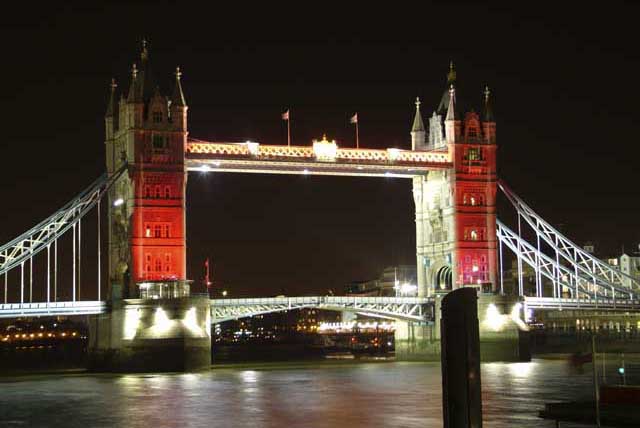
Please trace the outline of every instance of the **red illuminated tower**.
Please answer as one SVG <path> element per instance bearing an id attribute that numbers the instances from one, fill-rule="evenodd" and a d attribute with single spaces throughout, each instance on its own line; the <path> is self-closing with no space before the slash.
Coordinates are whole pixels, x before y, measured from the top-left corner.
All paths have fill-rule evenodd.
<path id="1" fill-rule="evenodd" d="M 152 75 L 146 44 L 143 44 L 139 67 L 134 64 L 127 96 L 120 99 L 118 115 L 113 117 L 113 99 L 107 113 L 107 169 L 111 174 L 126 160 L 129 172 L 121 178 L 110 194 L 110 284 L 123 284 L 125 296 L 134 297 L 138 292 L 136 284 L 145 281 L 186 279 L 185 206 L 186 173 L 184 157 L 187 135 L 187 107 L 180 82 L 181 72 L 176 70 L 171 98 L 162 94 Z"/>
<path id="2" fill-rule="evenodd" d="M 485 88 L 483 109 L 481 116 L 474 112 L 466 113 L 462 121 L 456 111 L 455 87 L 451 84 L 445 123 L 445 136 L 454 165 L 455 179 L 453 183 L 454 191 L 455 231 L 455 258 L 454 281 L 457 286 L 468 285 L 490 285 L 494 290 L 497 283 L 496 192 L 496 127 L 492 111 L 489 89 Z"/>

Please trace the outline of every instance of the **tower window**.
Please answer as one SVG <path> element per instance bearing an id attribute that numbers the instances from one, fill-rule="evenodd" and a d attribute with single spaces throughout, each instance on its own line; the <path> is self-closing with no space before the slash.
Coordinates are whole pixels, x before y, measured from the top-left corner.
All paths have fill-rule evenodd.
<path id="1" fill-rule="evenodd" d="M 473 161 L 477 161 L 482 160 L 482 153 L 480 148 L 474 147 L 472 147 L 468 149 L 467 154 L 467 160 Z"/>
<path id="2" fill-rule="evenodd" d="M 153 123 L 161 123 L 162 121 L 162 112 L 160 111 L 154 111 L 152 114 Z"/>
<path id="3" fill-rule="evenodd" d="M 152 145 L 153 153 L 156 154 L 161 154 L 166 153 L 167 149 L 167 144 L 166 140 L 163 136 L 159 135 L 153 135 L 152 140 Z"/>

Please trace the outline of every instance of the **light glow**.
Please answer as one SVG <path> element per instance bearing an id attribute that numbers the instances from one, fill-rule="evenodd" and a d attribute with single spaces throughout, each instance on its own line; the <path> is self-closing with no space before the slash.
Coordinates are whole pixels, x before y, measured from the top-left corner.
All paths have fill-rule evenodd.
<path id="1" fill-rule="evenodd" d="M 259 143 L 256 142 L 246 141 L 246 145 L 248 150 L 251 155 L 256 156 L 259 154 Z"/>
<path id="2" fill-rule="evenodd" d="M 113 203 L 114 207 L 116 207 L 121 206 L 124 202 L 123 198 L 117 198 Z"/>
<path id="3" fill-rule="evenodd" d="M 313 140 L 313 151 L 315 156 L 317 160 L 324 161 L 335 161 L 338 149 L 337 145 L 335 141 L 336 140 L 328 141 L 324 135 L 321 141 Z"/>
<path id="4" fill-rule="evenodd" d="M 124 336 L 123 334 L 125 340 L 131 340 L 135 338 L 140 322 L 140 315 L 139 310 L 128 310 L 125 315 L 124 330 Z"/>
<path id="5" fill-rule="evenodd" d="M 202 329 L 198 326 L 197 321 L 196 307 L 191 307 L 186 313 L 182 321 L 182 323 L 186 329 L 190 331 L 192 334 L 200 336 L 204 335 Z"/>
<path id="6" fill-rule="evenodd" d="M 161 334 L 166 332 L 169 328 L 171 324 L 171 320 L 168 317 L 165 311 L 161 308 L 157 308 L 155 312 L 154 319 L 154 323 L 153 328 L 157 334 Z"/>
<path id="7" fill-rule="evenodd" d="M 394 161 L 398 159 L 400 152 L 400 150 L 396 148 L 388 148 L 387 151 L 389 160 L 392 161 Z"/>

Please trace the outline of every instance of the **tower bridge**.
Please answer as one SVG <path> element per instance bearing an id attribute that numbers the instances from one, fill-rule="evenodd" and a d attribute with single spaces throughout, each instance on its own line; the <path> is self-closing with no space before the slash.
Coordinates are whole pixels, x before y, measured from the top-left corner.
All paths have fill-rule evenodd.
<path id="1" fill-rule="evenodd" d="M 489 90 L 485 90 L 480 113 L 459 111 L 456 101 L 456 74 L 451 67 L 443 95 L 425 126 L 420 101 L 416 100 L 410 150 L 344 148 L 324 138 L 308 146 L 265 145 L 258 142 L 210 142 L 188 137 L 187 104 L 182 88 L 180 69 L 176 69 L 171 96 L 163 95 L 151 79 L 148 50 L 144 47 L 137 65 L 132 68 L 128 90 L 119 95 L 113 81 L 105 116 L 106 174 L 54 214 L 0 248 L 0 276 L 3 280 L 4 298 L 0 306 L 0 318 L 66 315 L 91 315 L 91 352 L 98 365 L 140 369 L 143 363 L 170 361 L 187 366 L 207 365 L 210 357 L 210 323 L 247 316 L 308 306 L 394 319 L 401 325 L 396 329 L 397 349 L 408 354 L 439 352 L 439 302 L 447 291 L 462 287 L 478 288 L 480 314 L 525 317 L 529 310 L 640 311 L 640 282 L 581 249 L 542 218 L 496 176 L 496 127 Z M 415 210 L 416 236 L 417 296 L 381 298 L 327 296 L 210 300 L 190 293 L 186 269 L 186 184 L 189 171 L 237 173 L 322 175 L 407 178 L 411 181 Z M 481 339 L 504 351 L 502 357 L 517 358 L 518 333 L 513 322 L 506 333 L 481 327 Z M 517 231 L 513 231 L 495 217 L 498 190 L 504 194 L 517 215 Z M 517 260 L 518 276 L 516 292 L 509 296 L 504 287 L 504 249 L 511 251 Z M 60 279 L 58 247 L 70 236 L 71 246 L 63 250 L 72 256 L 71 278 Z M 524 288 L 523 267 L 528 266 L 535 272 L 535 291 Z M 96 242 L 83 243 L 82 235 L 96 215 Z M 96 263 L 96 278 L 81 277 L 83 263 Z M 63 283 L 71 300 L 58 300 Z M 102 241 L 103 217 L 106 217 L 106 246 Z M 95 249 L 88 257 L 87 245 Z"/>

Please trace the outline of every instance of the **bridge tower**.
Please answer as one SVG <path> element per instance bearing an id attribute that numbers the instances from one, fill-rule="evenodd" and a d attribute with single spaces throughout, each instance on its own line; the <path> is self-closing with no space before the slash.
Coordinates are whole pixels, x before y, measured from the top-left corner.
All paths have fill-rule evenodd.
<path id="1" fill-rule="evenodd" d="M 187 107 L 181 85 L 179 68 L 176 72 L 172 97 L 163 96 L 155 82 L 149 63 L 149 54 L 145 44 L 140 55 L 140 69 L 134 64 L 131 73 L 131 80 L 126 98 L 122 95 L 116 113 L 114 83 L 105 119 L 106 125 L 106 156 L 108 174 L 114 173 L 126 161 L 128 165 L 128 173 L 123 176 L 109 195 L 110 239 L 109 275 L 111 284 L 122 285 L 124 297 L 135 297 L 139 294 L 137 284 L 145 281 L 186 280 L 185 207 L 186 174 L 184 156 L 187 137 Z"/>
<path id="2" fill-rule="evenodd" d="M 132 66 L 129 88 L 116 105 L 116 85 L 112 82 L 111 93 L 105 117 L 106 133 L 106 160 L 108 174 L 114 174 L 126 165 L 127 170 L 110 190 L 108 202 L 109 226 L 109 311 L 90 321 L 90 364 L 95 369 L 122 371 L 192 370 L 209 367 L 211 359 L 210 308 L 208 296 L 191 295 L 186 275 L 185 198 L 187 175 L 185 167 L 185 151 L 187 139 L 187 107 L 181 84 L 181 71 L 176 68 L 172 96 L 163 95 L 153 78 L 147 47 L 144 41 L 139 63 Z"/>
<path id="3" fill-rule="evenodd" d="M 411 133 L 413 150 L 447 150 L 454 167 L 448 171 L 431 171 L 428 176 L 413 178 L 413 192 L 416 211 L 416 230 L 418 286 L 420 296 L 429 296 L 439 290 L 443 291 L 471 285 L 481 287 L 485 290 L 495 290 L 497 285 L 497 252 L 495 199 L 496 195 L 496 159 L 495 126 L 489 91 L 485 90 L 483 106 L 481 116 L 472 111 L 465 114 L 462 121 L 459 116 L 455 90 L 456 74 L 451 64 L 447 80 L 448 87 L 443 95 L 438 107 L 430 117 L 428 133 L 424 126 L 420 109 L 420 101 L 416 101 L 416 113 Z"/>

